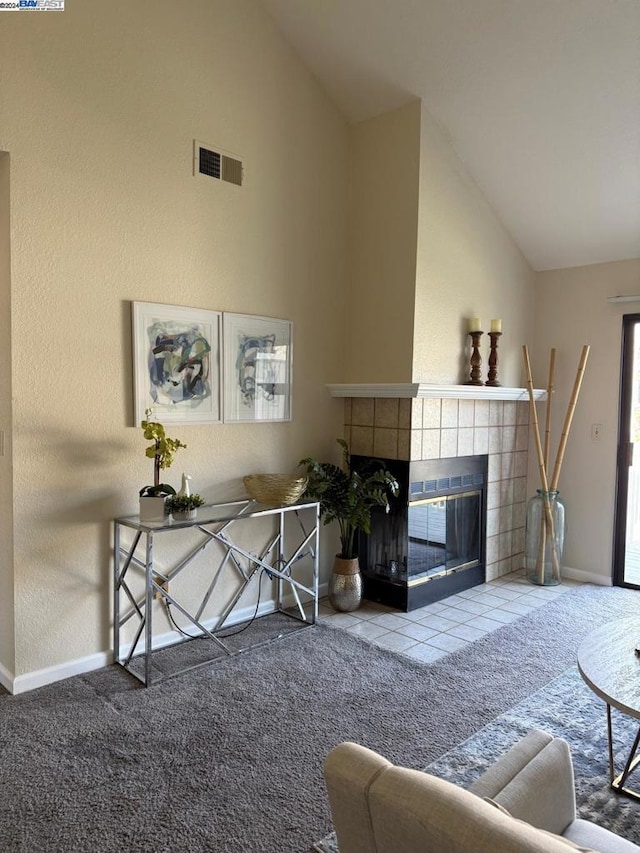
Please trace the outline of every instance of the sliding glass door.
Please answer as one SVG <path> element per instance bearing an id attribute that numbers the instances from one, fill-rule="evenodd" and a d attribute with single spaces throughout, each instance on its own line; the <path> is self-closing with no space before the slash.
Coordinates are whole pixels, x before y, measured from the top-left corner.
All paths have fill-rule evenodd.
<path id="1" fill-rule="evenodd" d="M 617 488 L 614 533 L 614 567 L 613 580 L 615 585 L 640 588 L 640 314 L 623 316 L 622 356 L 617 467 Z"/>

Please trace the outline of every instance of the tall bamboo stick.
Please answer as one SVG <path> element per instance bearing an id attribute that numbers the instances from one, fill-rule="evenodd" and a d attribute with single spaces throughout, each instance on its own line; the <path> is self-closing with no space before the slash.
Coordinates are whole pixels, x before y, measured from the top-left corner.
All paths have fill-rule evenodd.
<path id="1" fill-rule="evenodd" d="M 556 350 L 554 346 L 550 352 L 549 370 L 547 388 L 544 454 L 545 471 L 549 470 L 550 439 L 552 404 L 554 388 L 554 380 L 555 358 Z M 547 540 L 546 534 L 547 530 L 547 524 L 546 522 L 541 525 L 540 537 L 536 565 L 542 573 L 541 583 L 543 581 L 544 569 L 544 557 L 546 548 Z"/>
<path id="2" fill-rule="evenodd" d="M 554 389 L 554 374 L 556 350 L 554 346 L 550 352 L 549 372 L 547 388 L 546 415 L 544 454 L 545 466 L 545 470 L 549 470 L 550 437 L 551 427 L 551 421 L 552 401 Z"/>
<path id="3" fill-rule="evenodd" d="M 561 468 L 564 457 L 565 450 L 571 425 L 579 394 L 590 349 L 590 346 L 584 345 L 579 363 L 571 397 L 568 407 L 557 453 L 550 488 L 553 491 L 557 490 Z"/>
<path id="4" fill-rule="evenodd" d="M 537 568 L 541 585 L 544 580 L 544 556 L 548 531 L 551 544 L 552 571 L 560 578 L 560 568 L 559 559 L 555 545 L 555 535 L 554 522 L 549 495 L 549 489 L 544 454 L 541 442 L 538 420 L 533 391 L 533 383 L 528 348 L 524 344 L 523 354 L 530 405 L 531 416 L 534 429 L 534 436 L 538 458 L 540 476 L 544 494 L 543 502 L 544 510 L 544 520 L 541 530 L 541 538 L 544 543 L 537 556 Z"/>
<path id="5" fill-rule="evenodd" d="M 533 391 L 533 383 L 528 348 L 525 344 L 523 347 L 523 356 L 525 368 L 526 380 L 529 397 L 531 418 L 534 430 L 534 438 L 536 446 L 541 483 L 544 491 L 548 491 L 548 483 L 544 455 L 541 442 L 538 420 Z"/>

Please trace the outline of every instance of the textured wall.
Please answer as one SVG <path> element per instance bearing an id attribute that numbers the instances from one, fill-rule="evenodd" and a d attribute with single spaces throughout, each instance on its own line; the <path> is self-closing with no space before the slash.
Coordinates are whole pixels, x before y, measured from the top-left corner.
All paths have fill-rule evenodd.
<path id="1" fill-rule="evenodd" d="M 504 386 L 523 386 L 521 371 L 521 345 L 530 341 L 534 291 L 534 274 L 508 232 L 508 223 L 502 224 L 458 157 L 445 134 L 423 105 L 421 132 L 420 191 L 413 359 L 413 381 L 455 384 L 469 379 L 468 317 L 481 317 L 483 331 L 488 332 L 491 318 L 503 318 L 503 334 L 499 347 L 499 378 Z M 489 338 L 485 335 L 482 340 L 482 378 L 486 379 Z"/>
<path id="2" fill-rule="evenodd" d="M 348 360 L 342 381 L 365 382 L 395 382 L 410 381 L 413 344 L 413 325 L 416 267 L 416 246 L 419 182 L 420 101 L 414 101 L 407 106 L 354 126 L 352 130 L 352 148 L 350 237 L 351 285 L 349 308 Z"/>
<path id="3" fill-rule="evenodd" d="M 499 378 L 503 385 L 522 386 L 520 346 L 530 338 L 534 289 L 534 273 L 456 154 L 447 137 L 420 100 L 415 100 L 403 107 L 352 127 L 352 159 L 350 237 L 350 284 L 348 360 L 343 382 L 428 382 L 456 384 L 469 378 L 468 317 L 480 316 L 486 332 L 491 318 L 502 317 L 504 334 L 499 345 Z M 488 368 L 488 336 L 482 338 L 483 380 Z"/>
<path id="4" fill-rule="evenodd" d="M 0 398 L 2 402 L 0 409 L 0 428 L 4 436 L 4 455 L 0 457 L 0 505 L 2 509 L 0 524 L 0 540 L 2 544 L 0 551 L 0 665 L 9 673 L 13 673 L 15 664 L 13 558 L 13 506 L 11 448 L 12 417 L 11 376 L 11 325 L 10 254 L 10 157 L 0 152 Z"/>
<path id="5" fill-rule="evenodd" d="M 0 31 L 0 70 L 3 80 L 0 149 L 11 153 L 16 617 L 18 675 L 110 648 L 110 518 L 137 510 L 137 492 L 152 476 L 140 430 L 132 426 L 130 300 L 150 301 L 287 318 L 294 321 L 294 422 L 285 424 L 186 426 L 171 431 L 188 444 L 168 477 L 176 484 L 185 469 L 208 500 L 242 493 L 240 476 L 255 471 L 292 470 L 303 455 L 330 453 L 341 428 L 342 404 L 328 397 L 324 385 L 339 376 L 344 350 L 348 131 L 344 122 L 253 0 L 109 0 L 108 4 L 68 0 L 63 14 L 4 14 Z M 241 155 L 245 161 L 246 183 L 242 189 L 192 177 L 192 139 L 197 138 Z"/>
<path id="6" fill-rule="evenodd" d="M 555 457 L 583 345 L 589 344 L 591 348 L 578 403 L 574 415 L 560 477 L 559 488 L 566 505 L 567 528 L 564 565 L 601 577 L 605 581 L 611 580 L 615 494 L 622 315 L 640 312 L 640 303 L 609 304 L 607 296 L 639 293 L 640 259 L 537 273 L 535 325 L 535 350 L 532 359 L 534 382 L 540 387 L 546 387 L 550 349 L 556 346 L 555 391 L 552 413 L 552 461 Z M 530 483 L 533 488 L 539 487 L 539 477 L 533 467 L 535 459 L 530 458 Z M 591 427 L 593 423 L 602 425 L 601 440 L 591 440 Z"/>

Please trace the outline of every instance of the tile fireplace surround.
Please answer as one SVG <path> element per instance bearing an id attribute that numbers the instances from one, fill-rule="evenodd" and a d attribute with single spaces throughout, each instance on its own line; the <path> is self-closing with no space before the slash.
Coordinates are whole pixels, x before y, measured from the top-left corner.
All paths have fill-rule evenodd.
<path id="1" fill-rule="evenodd" d="M 444 386 L 440 392 L 437 387 L 407 386 L 407 396 L 399 396 L 378 386 L 381 396 L 360 396 L 367 391 L 351 386 L 329 386 L 331 396 L 344 397 L 344 436 L 354 454 L 410 461 L 488 454 L 486 573 L 488 582 L 522 567 L 524 548 L 530 413 L 527 392 L 522 389 L 480 389 L 472 393 L 468 386 L 461 386 L 456 397 L 456 386 Z M 543 392 L 535 391 L 535 397 L 540 400 Z"/>

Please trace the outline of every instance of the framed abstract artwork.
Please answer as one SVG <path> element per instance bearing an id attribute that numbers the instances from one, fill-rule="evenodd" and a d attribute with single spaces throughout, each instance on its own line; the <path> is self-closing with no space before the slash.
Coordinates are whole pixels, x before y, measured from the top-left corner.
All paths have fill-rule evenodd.
<path id="1" fill-rule="evenodd" d="M 221 312 L 155 303 L 132 302 L 134 386 L 134 412 L 137 426 L 145 418 L 145 409 L 152 408 L 154 419 L 164 423 L 213 423 L 221 421 Z"/>
<path id="2" fill-rule="evenodd" d="M 291 421 L 292 361 L 292 323 L 286 320 L 224 312 L 223 317 L 224 422 Z"/>

